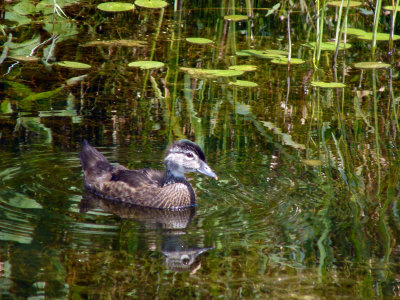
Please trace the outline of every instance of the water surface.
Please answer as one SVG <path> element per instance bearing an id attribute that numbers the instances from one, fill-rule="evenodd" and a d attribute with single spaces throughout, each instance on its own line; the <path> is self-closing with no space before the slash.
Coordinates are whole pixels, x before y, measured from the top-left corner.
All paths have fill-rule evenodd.
<path id="1" fill-rule="evenodd" d="M 233 12 L 231 8 L 208 7 L 196 2 L 171 5 L 163 11 L 141 9 L 115 14 L 102 12 L 95 8 L 98 2 L 80 2 L 62 8 L 73 22 L 59 19 L 55 30 L 44 16 L 37 23 L 15 24 L 5 17 L 4 23 L 20 47 L 10 48 L 10 55 L 31 53 L 34 47 L 38 62 L 17 61 L 8 58 L 1 64 L 0 99 L 0 283 L 2 298 L 68 298 L 75 299 L 122 298 L 159 299 L 210 298 L 337 299 L 350 297 L 363 299 L 394 298 L 399 297 L 399 199 L 399 121 L 399 74 L 396 66 L 379 70 L 361 70 L 351 67 L 354 62 L 371 60 L 368 42 L 352 39 L 352 52 L 340 52 L 338 69 L 331 69 L 332 52 L 323 51 L 319 69 L 313 68 L 313 50 L 302 45 L 313 40 L 312 27 L 306 15 L 295 11 L 292 16 L 292 57 L 305 59 L 303 65 L 276 65 L 264 58 L 235 55 L 237 51 L 251 48 L 287 50 L 286 25 L 278 13 L 267 16 L 265 9 L 254 9 L 254 18 L 240 23 L 227 23 L 222 17 Z M 147 211 L 94 198 L 84 191 L 82 173 L 78 156 L 83 138 L 97 147 L 111 162 L 124 164 L 130 168 L 163 168 L 162 159 L 167 144 L 182 138 L 193 140 L 204 148 L 208 163 L 219 176 L 219 182 L 191 173 L 189 178 L 197 193 L 198 205 L 195 210 L 170 213 Z M 181 71 L 180 67 L 225 69 L 236 64 L 255 64 L 258 70 L 246 73 L 238 79 L 256 82 L 257 88 L 238 88 L 228 83 L 236 78 L 199 78 Z M 165 68 L 149 71 L 127 67 L 129 62 L 149 59 L 165 62 Z M 140 40 L 143 44 L 133 46 L 109 45 L 87 45 L 91 40 Z M 92 65 L 90 70 L 65 69 L 52 64 L 63 60 L 83 62 Z M 347 88 L 327 89 L 311 87 L 312 80 L 345 82 Z M 203 46 L 186 43 L 185 38 L 194 36 L 212 39 L 215 44 Z M 390 62 L 386 43 L 378 45 L 375 59 Z M 358 12 L 351 16 L 351 26 L 369 28 L 371 20 L 361 24 Z M 333 16 L 336 10 L 329 8 L 326 13 Z M 236 7 L 238 13 L 247 14 L 241 7 Z M 255 8 L 266 8 L 256 1 Z M 5 13 L 13 12 L 11 3 Z M 326 39 L 334 36 L 328 29 Z M 381 30 L 388 30 L 385 20 Z"/>

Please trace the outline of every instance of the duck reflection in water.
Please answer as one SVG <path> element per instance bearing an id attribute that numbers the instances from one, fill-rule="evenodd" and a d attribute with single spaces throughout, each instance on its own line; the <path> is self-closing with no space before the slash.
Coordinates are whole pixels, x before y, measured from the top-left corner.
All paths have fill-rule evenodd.
<path id="1" fill-rule="evenodd" d="M 83 194 L 79 207 L 81 213 L 85 213 L 91 210 L 100 209 L 118 216 L 121 218 L 134 220 L 144 224 L 147 229 L 161 229 L 160 235 L 162 240 L 160 252 L 165 256 L 165 263 L 167 268 L 173 271 L 180 272 L 190 271 L 194 273 L 201 267 L 200 255 L 205 252 L 212 249 L 212 247 L 192 247 L 187 244 L 187 234 L 185 230 L 190 223 L 196 212 L 196 207 L 190 207 L 178 210 L 169 210 L 144 207 L 116 201 L 108 200 L 99 197 L 88 191 Z M 149 250 L 157 250 L 155 246 L 151 245 Z"/>

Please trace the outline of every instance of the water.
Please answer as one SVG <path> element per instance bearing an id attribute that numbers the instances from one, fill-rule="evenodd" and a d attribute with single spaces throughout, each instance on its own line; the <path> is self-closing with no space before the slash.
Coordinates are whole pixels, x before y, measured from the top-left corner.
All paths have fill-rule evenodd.
<path id="1" fill-rule="evenodd" d="M 379 70 L 361 70 L 350 67 L 353 63 L 370 59 L 369 43 L 351 38 L 352 50 L 339 55 L 339 69 L 330 68 L 333 52 L 323 52 L 319 70 L 312 68 L 313 51 L 301 45 L 314 39 L 305 14 L 292 13 L 292 56 L 307 61 L 302 65 L 280 66 L 258 57 L 235 56 L 236 51 L 247 49 L 287 49 L 286 24 L 277 15 L 265 16 L 265 10 L 256 10 L 253 21 L 227 24 L 222 18 L 231 11 L 198 3 L 171 5 L 163 12 L 143 9 L 116 14 L 100 12 L 92 2 L 62 7 L 73 22 L 57 22 L 59 39 L 37 46 L 49 38 L 50 20 L 22 25 L 13 30 L 6 17 L 6 30 L 13 33 L 14 43 L 31 42 L 10 49 L 9 55 L 29 55 L 35 47 L 35 55 L 48 61 L 16 63 L 7 58 L 1 66 L 0 97 L 0 282 L 2 298 L 139 299 L 231 298 L 314 299 L 349 298 L 370 299 L 399 297 L 399 214 L 398 95 L 399 77 L 396 67 Z M 169 212 L 146 210 L 101 200 L 85 192 L 78 154 L 83 139 L 87 139 L 111 161 L 133 168 L 163 168 L 162 158 L 168 143 L 181 138 L 189 138 L 203 147 L 209 164 L 219 177 L 218 181 L 194 173 L 188 176 L 197 193 L 198 205 L 195 210 Z M 228 78 L 198 78 L 180 71 L 179 67 L 215 68 L 224 69 L 237 64 L 255 64 L 258 71 L 248 72 L 238 78 L 258 83 L 258 88 L 239 88 L 231 86 Z M 165 68 L 150 71 L 128 68 L 128 62 L 151 59 L 165 62 Z M 85 45 L 88 41 L 121 39 L 141 40 L 146 46 Z M 347 84 L 345 89 L 312 88 L 311 80 L 333 81 L 335 77 Z M 92 65 L 90 70 L 65 69 L 51 64 L 61 60 L 78 61 Z M 216 43 L 206 46 L 188 44 L 184 38 L 194 36 L 209 38 Z M 386 55 L 387 43 L 378 44 L 376 60 L 391 61 Z M 372 20 L 362 24 L 357 13 L 350 17 L 350 26 L 367 28 Z M 385 18 L 380 26 L 387 32 L 387 22 Z M 326 15 L 335 15 L 331 7 Z"/>

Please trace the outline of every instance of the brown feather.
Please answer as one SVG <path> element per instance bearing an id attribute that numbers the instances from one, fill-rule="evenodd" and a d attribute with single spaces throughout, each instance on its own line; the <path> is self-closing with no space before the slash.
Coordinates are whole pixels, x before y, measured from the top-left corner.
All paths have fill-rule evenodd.
<path id="1" fill-rule="evenodd" d="M 122 166 L 112 166 L 103 155 L 85 141 L 80 154 L 85 180 L 85 186 L 95 194 L 106 199 L 116 200 L 147 207 L 162 208 L 178 208 L 194 206 L 196 202 L 194 190 L 186 179 L 182 178 L 177 178 L 172 182 L 166 182 L 166 172 L 148 169 L 134 170 L 129 170 Z"/>

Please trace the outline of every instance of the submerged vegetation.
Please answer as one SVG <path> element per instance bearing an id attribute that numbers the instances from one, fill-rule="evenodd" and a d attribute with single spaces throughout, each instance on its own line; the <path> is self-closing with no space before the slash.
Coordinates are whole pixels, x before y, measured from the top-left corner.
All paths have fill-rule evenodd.
<path id="1" fill-rule="evenodd" d="M 356 297 L 366 299 L 399 297 L 398 260 L 400 220 L 399 195 L 400 180 L 399 135 L 400 91 L 398 65 L 398 3 L 343 1 L 220 1 L 172 1 L 139 0 L 125 3 L 71 0 L 20 0 L 1 3 L 0 154 L 0 249 L 3 285 L 2 293 L 5 297 L 94 298 L 154 297 L 169 298 L 229 298 L 284 297 L 303 298 Z M 180 227 L 173 229 L 166 225 L 177 221 L 157 214 L 156 226 L 138 223 L 150 218 L 148 212 L 138 212 L 83 197 L 82 179 L 77 153 L 84 137 L 101 146 L 110 160 L 126 162 L 133 168 L 161 166 L 159 159 L 166 144 L 181 138 L 193 139 L 204 149 L 221 180 L 217 184 L 197 177 L 192 180 L 199 196 L 199 210 L 178 216 Z M 174 261 L 177 252 L 186 259 Z"/>

